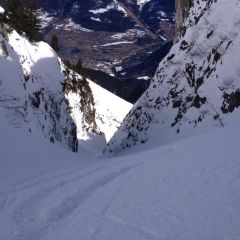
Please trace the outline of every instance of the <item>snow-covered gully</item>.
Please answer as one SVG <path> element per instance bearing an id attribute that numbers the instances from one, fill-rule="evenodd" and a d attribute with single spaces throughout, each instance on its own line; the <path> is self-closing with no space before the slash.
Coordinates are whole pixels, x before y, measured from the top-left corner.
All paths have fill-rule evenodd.
<path id="1" fill-rule="evenodd" d="M 240 194 L 239 160 L 240 150 L 238 144 L 237 124 L 225 128 L 160 147 L 150 149 L 148 145 L 140 151 L 128 152 L 117 157 L 107 159 L 95 156 L 82 148 L 78 154 L 66 151 L 57 145 L 50 145 L 41 137 L 27 134 L 21 129 L 14 128 L 1 121 L 0 132 L 1 136 L 0 143 L 2 156 L 0 160 L 0 239 L 10 240 L 51 239 L 73 240 L 98 239 L 104 240 L 111 239 L 152 239 L 156 240 L 167 239 L 202 239 L 237 240 L 240 233 L 240 208 L 239 204 Z M 15 146 L 15 150 L 11 152 L 11 146 Z"/>
<path id="2" fill-rule="evenodd" d="M 45 43 L 30 43 L 26 38 L 11 30 L 7 33 L 7 26 L 3 25 L 0 31 L 0 240 L 239 240 L 240 232 L 240 146 L 239 142 L 240 124 L 240 80 L 239 55 L 240 35 L 239 0 L 219 0 L 215 1 L 195 0 L 190 12 L 190 17 L 183 23 L 186 30 L 160 65 L 150 87 L 134 106 L 117 97 L 65 66 L 53 50 Z M 138 1 L 140 7 L 148 1 Z M 224 18 L 226 12 L 231 14 Z"/>

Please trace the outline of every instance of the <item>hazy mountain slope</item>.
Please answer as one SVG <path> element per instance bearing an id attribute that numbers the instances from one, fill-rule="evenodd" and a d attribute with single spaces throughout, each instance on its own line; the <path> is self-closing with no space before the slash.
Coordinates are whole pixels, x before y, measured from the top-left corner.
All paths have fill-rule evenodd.
<path id="1" fill-rule="evenodd" d="M 152 0 L 147 2 L 140 8 L 139 2 L 128 0 L 87 1 L 83 0 L 55 1 L 53 0 L 40 1 L 42 7 L 41 16 L 43 27 L 44 39 L 50 43 L 53 35 L 58 36 L 60 47 L 59 55 L 63 58 L 69 59 L 73 64 L 81 57 L 84 67 L 100 71 L 113 77 L 110 86 L 105 84 L 105 81 L 96 73 L 92 80 L 110 91 L 112 90 L 112 86 L 114 83 L 115 94 L 129 101 L 135 102 L 147 87 L 146 82 L 138 78 L 145 77 L 148 83 L 153 76 L 156 69 L 155 61 L 159 62 L 169 49 L 167 44 L 171 44 L 173 38 L 174 28 L 173 15 L 174 17 L 174 0 L 168 1 L 158 1 Z M 123 87 L 125 90 L 124 94 L 122 91 Z M 145 68 L 141 67 L 145 64 Z"/>
<path id="2" fill-rule="evenodd" d="M 148 0 L 150 1 L 143 2 L 128 0 L 122 0 L 90 1 L 87 2 L 82 0 L 67 0 L 61 1 L 46 0 L 40 1 L 40 5 L 44 10 L 61 18 L 71 18 L 73 22 L 82 26 L 82 31 L 86 30 L 95 31 L 117 32 L 122 33 L 131 29 L 138 29 L 142 31 L 151 38 L 154 38 L 158 36 L 164 37 L 164 33 L 167 33 L 166 29 L 160 29 L 159 24 L 161 24 L 164 20 L 170 24 L 174 9 L 174 0 L 166 2 L 162 0 L 158 1 Z M 74 29 L 74 24 L 68 27 Z"/>
<path id="3" fill-rule="evenodd" d="M 156 73 L 148 89 L 139 100 L 125 119 L 120 129 L 111 140 L 105 150 L 107 152 L 115 152 L 124 148 L 153 139 L 157 144 L 174 141 L 174 139 L 204 131 L 217 127 L 224 127 L 233 118 L 239 118 L 240 94 L 239 68 L 240 20 L 240 6 L 239 1 L 235 0 L 223 1 L 225 0 L 209 1 L 195 1 L 190 13 L 189 17 L 185 22 L 186 32 L 173 47 L 171 51 L 160 64 Z M 222 17 L 226 12 L 230 14 L 226 17 Z"/>

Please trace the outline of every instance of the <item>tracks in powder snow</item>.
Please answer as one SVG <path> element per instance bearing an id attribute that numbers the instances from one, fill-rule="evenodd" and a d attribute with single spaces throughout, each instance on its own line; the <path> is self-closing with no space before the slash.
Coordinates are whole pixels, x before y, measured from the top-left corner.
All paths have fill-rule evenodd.
<path id="1" fill-rule="evenodd" d="M 134 171 L 145 162 L 131 161 L 117 161 L 114 158 L 113 162 L 106 160 L 90 163 L 89 166 L 71 167 L 52 170 L 40 176 L 34 176 L 30 179 L 26 179 L 14 185 L 7 191 L 0 193 L 0 210 L 4 213 L 5 219 L 0 220 L 0 224 L 3 222 L 9 228 L 7 236 L 0 236 L 1 239 L 9 240 L 48 239 L 52 232 L 57 232 L 60 227 L 72 221 L 79 212 L 87 213 L 94 216 L 93 218 L 101 218 L 105 221 L 116 224 L 122 225 L 124 224 L 121 220 L 107 217 L 108 208 L 121 189 L 128 181 L 131 177 Z M 121 183 L 117 185 L 113 194 L 108 197 L 106 206 L 98 213 L 83 205 L 96 193 L 106 186 L 123 177 Z M 95 230 L 89 235 L 97 236 L 100 230 Z"/>

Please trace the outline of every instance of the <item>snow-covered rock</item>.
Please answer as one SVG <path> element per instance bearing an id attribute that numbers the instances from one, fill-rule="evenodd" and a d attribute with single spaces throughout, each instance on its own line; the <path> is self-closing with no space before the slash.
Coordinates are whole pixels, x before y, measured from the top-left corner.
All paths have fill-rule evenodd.
<path id="1" fill-rule="evenodd" d="M 0 14 L 4 14 L 5 10 L 0 6 Z"/>
<path id="2" fill-rule="evenodd" d="M 146 3 L 147 3 L 151 1 L 152 0 L 137 0 L 137 4 L 139 5 L 140 9 L 141 11 L 143 7 Z"/>
<path id="3" fill-rule="evenodd" d="M 48 139 L 52 142 L 56 142 L 61 143 L 73 151 L 77 151 L 79 143 L 93 149 L 99 146 L 103 147 L 105 143 L 105 131 L 107 128 L 107 133 L 108 140 L 114 133 L 110 131 L 115 131 L 124 117 L 130 109 L 131 105 L 108 92 L 104 92 L 105 98 L 108 102 L 105 115 L 103 107 L 105 100 L 101 100 L 101 94 L 103 90 L 100 87 L 93 85 L 94 95 L 90 86 L 92 83 L 73 71 L 67 68 L 58 57 L 49 45 L 43 42 L 35 43 L 30 43 L 26 37 L 20 35 L 15 31 L 8 33 L 6 27 L 2 24 L 0 30 L 0 104 L 1 112 L 8 116 L 10 122 L 16 127 L 25 128 L 30 132 L 41 132 Z M 117 98 L 118 104 L 124 105 L 119 114 L 115 111 L 115 106 L 111 105 Z M 101 105 L 100 110 L 95 108 L 95 97 L 98 100 L 96 106 Z M 101 125 L 99 122 L 100 116 L 102 120 Z"/>
<path id="4" fill-rule="evenodd" d="M 64 76 L 60 70 L 60 62 L 52 49 L 48 45 L 43 42 L 32 44 L 25 38 L 13 31 L 9 35 L 9 40 L 5 39 L 0 33 L 0 70 L 1 74 L 0 79 L 0 105 L 5 109 L 10 121 L 14 126 L 27 128 L 30 132 L 39 130 L 52 142 L 61 142 L 70 147 L 73 151 L 77 151 L 76 127 L 68 112 L 68 107 L 65 101 L 61 83 L 64 81 Z"/>
<path id="5" fill-rule="evenodd" d="M 240 118 L 240 81 L 239 77 L 240 71 L 240 52 L 239 48 L 240 44 L 240 4 L 239 0 L 230 0 L 226 1 L 222 0 L 213 1 L 195 0 L 189 14 L 189 18 L 185 20 L 186 33 L 179 39 L 170 52 L 160 64 L 154 78 L 152 80 L 150 86 L 133 108 L 125 119 L 120 129 L 114 136 L 105 148 L 105 152 L 116 152 L 139 143 L 144 143 L 150 141 L 156 144 L 161 144 L 172 141 L 175 139 L 201 132 L 206 131 L 215 127 L 224 127 L 233 118 Z"/>

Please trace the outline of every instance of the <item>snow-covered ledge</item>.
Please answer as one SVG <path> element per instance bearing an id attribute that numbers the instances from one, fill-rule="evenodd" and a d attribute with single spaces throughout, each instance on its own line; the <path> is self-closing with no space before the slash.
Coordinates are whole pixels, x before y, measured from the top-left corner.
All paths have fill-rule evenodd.
<path id="1" fill-rule="evenodd" d="M 4 14 L 5 12 L 5 11 L 0 5 L 0 14 Z"/>

